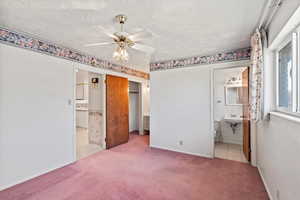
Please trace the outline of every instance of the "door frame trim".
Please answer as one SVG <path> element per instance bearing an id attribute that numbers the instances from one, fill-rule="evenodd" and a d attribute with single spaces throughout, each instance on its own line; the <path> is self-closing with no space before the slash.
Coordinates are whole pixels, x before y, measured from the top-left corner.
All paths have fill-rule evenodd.
<path id="1" fill-rule="evenodd" d="M 216 65 L 212 67 L 210 76 L 211 76 L 210 82 L 211 88 L 210 94 L 211 98 L 211 112 L 210 119 L 211 123 L 210 125 L 211 135 L 212 141 L 211 139 L 212 145 L 212 158 L 215 158 L 215 148 L 214 129 L 214 84 L 215 80 L 214 77 L 214 73 L 216 70 L 229 69 L 243 67 L 249 67 L 250 72 L 251 72 L 250 61 L 245 61 L 247 62 L 238 63 L 232 62 L 234 63 L 229 63 Z M 250 165 L 251 164 L 255 166 L 255 159 L 252 159 L 252 158 L 256 158 L 256 155 L 252 155 L 256 153 L 256 141 L 251 139 L 250 141 L 251 151 L 251 158 Z M 253 138 L 252 135 L 253 137 L 255 133 L 252 128 L 252 124 L 250 121 L 250 137 Z M 251 76 L 250 74 L 249 79 L 251 82 Z"/>

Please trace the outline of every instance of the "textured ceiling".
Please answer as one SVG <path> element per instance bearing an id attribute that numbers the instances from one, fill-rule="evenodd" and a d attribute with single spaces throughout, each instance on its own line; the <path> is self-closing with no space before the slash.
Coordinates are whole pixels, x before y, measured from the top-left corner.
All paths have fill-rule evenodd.
<path id="1" fill-rule="evenodd" d="M 250 36 L 257 24 L 266 0 L 191 0 L 187 1 L 179 0 L 76 0 L 0 0 L 0 26 L 14 30 L 28 33 L 37 36 L 42 39 L 68 47 L 114 62 L 112 58 L 112 52 L 115 46 L 89 47 L 84 47 L 84 44 L 111 40 L 96 27 L 99 25 L 104 26 L 113 25 L 117 27 L 113 20 L 114 16 L 121 13 L 125 14 L 129 17 L 128 22 L 125 26 L 125 30 L 131 32 L 140 28 L 150 30 L 155 36 L 153 39 L 144 41 L 145 44 L 152 46 L 156 49 L 155 53 L 150 56 L 134 50 L 129 51 L 131 57 L 128 66 L 140 70 L 147 72 L 149 71 L 149 62 L 200 55 L 206 55 L 249 46 L 249 40 Z"/>

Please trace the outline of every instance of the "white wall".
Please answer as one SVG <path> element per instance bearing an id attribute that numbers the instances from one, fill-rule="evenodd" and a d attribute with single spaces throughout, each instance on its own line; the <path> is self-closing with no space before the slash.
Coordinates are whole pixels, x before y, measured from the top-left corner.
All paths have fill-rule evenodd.
<path id="1" fill-rule="evenodd" d="M 147 83 L 147 80 L 117 72 L 101 69 L 38 53 L 27 50 L 6 45 L 0 43 L 0 150 L 0 190 L 32 178 L 75 161 L 75 146 L 73 142 L 75 136 L 74 123 L 74 108 L 72 100 L 74 99 L 74 68 L 102 74 L 109 74 L 124 77 L 143 84 Z M 93 109 L 102 109 L 106 99 L 102 97 L 102 107 L 93 107 Z M 103 131 L 105 131 L 105 122 L 103 126 Z M 105 108 L 102 115 L 105 116 Z M 105 92 L 105 87 L 101 89 Z M 71 105 L 68 104 L 71 99 Z"/>
<path id="2" fill-rule="evenodd" d="M 211 74 L 211 70 L 206 67 L 201 66 L 197 67 L 162 71 L 151 72 L 150 79 L 151 90 L 150 91 L 150 117 L 150 146 L 182 152 L 209 157 L 213 155 L 212 133 L 210 129 L 211 111 L 211 91 L 210 86 Z M 180 145 L 180 141 L 182 141 L 182 145 Z"/>
<path id="3" fill-rule="evenodd" d="M 88 75 L 88 81 L 91 82 L 91 79 L 94 78 L 98 78 L 99 84 L 95 87 L 91 85 L 89 87 L 89 91 L 88 106 L 90 111 L 96 111 L 102 113 L 103 113 L 103 102 L 104 88 L 103 79 L 102 75 L 97 73 L 89 72 Z"/>
<path id="4" fill-rule="evenodd" d="M 300 182 L 300 159 L 299 155 L 300 149 L 300 123 L 295 122 L 279 117 L 272 115 L 270 121 L 266 121 L 259 124 L 257 130 L 257 140 L 258 166 L 264 179 L 270 193 L 274 200 L 277 200 L 276 195 L 278 189 L 279 191 L 281 200 L 293 200 L 300 199 L 300 192 L 299 188 Z"/>
<path id="5" fill-rule="evenodd" d="M 257 125 L 257 164 L 263 178 L 268 191 L 272 200 L 291 200 L 300 199 L 300 192 L 299 188 L 300 182 L 300 175 L 299 171 L 300 167 L 300 159 L 299 155 L 300 149 L 300 122 L 296 122 L 271 114 L 270 120 L 266 119 Z M 271 49 L 267 49 L 265 56 L 265 77 L 264 81 L 265 91 L 264 97 L 265 101 L 265 112 L 268 112 L 274 109 L 275 97 L 275 79 L 274 81 L 275 73 L 274 55 Z M 287 15 L 291 16 L 291 12 L 295 9 L 295 4 L 299 5 L 300 1 L 296 0 L 289 1 L 284 1 L 283 6 L 269 28 L 269 35 L 275 37 L 274 41 L 278 42 L 278 35 L 284 39 L 283 32 L 289 33 L 285 26 L 283 30 L 280 30 L 287 21 Z M 300 23 L 299 15 L 290 20 L 296 19 L 296 24 Z M 269 45 L 274 47 L 274 42 Z M 288 27 L 294 28 L 293 24 Z M 300 8 L 298 8 L 298 12 L 300 15 Z"/>
<path id="6" fill-rule="evenodd" d="M 44 173 L 55 168 L 63 166 L 74 161 L 73 135 L 74 131 L 73 120 L 73 104 L 69 105 L 68 101 L 73 99 L 73 86 L 74 76 L 72 63 L 66 60 L 48 56 L 22 49 L 0 44 L 0 141 L 0 190 Z"/>
<path id="7" fill-rule="evenodd" d="M 151 87 L 149 83 L 148 82 L 143 84 L 142 83 L 142 88 L 143 104 L 143 115 L 149 115 L 150 113 L 150 87 Z"/>

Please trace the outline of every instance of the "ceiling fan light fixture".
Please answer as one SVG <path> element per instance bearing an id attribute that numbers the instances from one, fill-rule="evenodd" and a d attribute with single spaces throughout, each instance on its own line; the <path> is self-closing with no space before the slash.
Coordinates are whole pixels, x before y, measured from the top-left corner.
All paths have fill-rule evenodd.
<path id="1" fill-rule="evenodd" d="M 121 47 L 119 46 L 114 52 L 113 54 L 113 58 L 118 61 L 123 61 L 121 62 L 128 61 L 129 59 L 129 55 L 126 49 L 124 48 L 126 47 Z"/>
<path id="2" fill-rule="evenodd" d="M 123 62 L 127 62 L 129 60 L 129 56 L 127 50 L 129 48 L 146 53 L 147 54 L 151 54 L 154 52 L 154 48 L 151 47 L 140 43 L 143 39 L 152 37 L 152 33 L 148 31 L 146 31 L 140 30 L 136 32 L 131 34 L 124 31 L 123 26 L 127 20 L 127 16 L 122 14 L 116 16 L 115 19 L 120 25 L 120 31 L 115 31 L 113 28 L 109 29 L 101 28 L 104 34 L 105 34 L 110 37 L 113 41 L 111 42 L 103 42 L 88 44 L 84 45 L 90 47 L 111 44 L 115 44 L 118 46 L 117 47 L 113 53 L 112 57 L 117 61 Z"/>

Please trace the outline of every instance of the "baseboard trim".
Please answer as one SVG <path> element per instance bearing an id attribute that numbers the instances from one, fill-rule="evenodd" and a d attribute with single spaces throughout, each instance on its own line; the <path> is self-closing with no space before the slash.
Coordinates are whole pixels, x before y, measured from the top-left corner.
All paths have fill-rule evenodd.
<path id="1" fill-rule="evenodd" d="M 176 152 L 185 154 L 197 156 L 202 157 L 213 159 L 213 156 L 204 154 L 192 153 L 190 152 L 177 150 L 169 148 L 157 146 L 158 145 L 150 145 L 150 147 L 164 150 Z"/>
<path id="2" fill-rule="evenodd" d="M 270 200 L 275 200 L 272 196 L 270 190 L 267 185 L 266 181 L 261 170 L 259 166 L 257 166 L 258 171 L 262 180 L 267 192 L 268 196 Z"/>
<path id="3" fill-rule="evenodd" d="M 23 183 L 32 179 L 40 176 L 55 170 L 66 166 L 70 164 L 77 162 L 75 161 L 71 161 L 60 165 L 57 166 L 59 167 L 53 167 L 45 170 L 41 170 L 41 172 L 37 173 L 34 175 L 23 178 L 20 180 L 13 183 L 8 184 L 3 186 L 0 186 L 0 191 L 4 190 L 19 184 Z"/>

